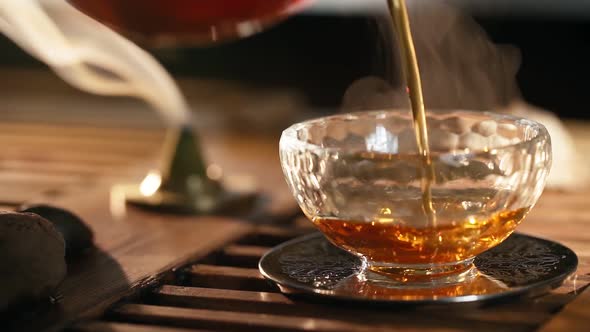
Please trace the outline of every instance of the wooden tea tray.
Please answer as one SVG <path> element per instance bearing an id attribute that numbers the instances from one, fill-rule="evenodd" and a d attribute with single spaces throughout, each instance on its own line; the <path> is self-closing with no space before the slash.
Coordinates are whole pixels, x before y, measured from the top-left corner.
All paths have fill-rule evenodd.
<path id="1" fill-rule="evenodd" d="M 32 331 L 43 330 L 146 332 L 183 331 L 187 329 L 214 331 L 519 331 L 586 331 L 590 312 L 590 293 L 582 291 L 590 282 L 590 188 L 574 193 L 547 191 L 519 230 L 525 233 L 558 241 L 574 250 L 580 258 L 579 270 L 571 280 L 550 294 L 535 298 L 480 307 L 370 308 L 301 302 L 285 297 L 259 274 L 256 265 L 260 256 L 272 246 L 312 230 L 297 214 L 298 210 L 283 181 L 278 162 L 277 149 L 278 136 L 259 137 L 212 134 L 203 135 L 207 156 L 222 166 L 228 176 L 238 182 L 257 183 L 259 190 L 267 195 L 269 202 L 257 221 L 270 224 L 261 225 L 238 218 L 174 216 L 127 208 L 125 217 L 112 215 L 113 208 L 120 213 L 120 205 L 110 199 L 111 184 L 138 180 L 152 166 L 163 138 L 163 131 L 155 129 L 120 129 L 108 127 L 11 122 L 0 122 L 0 139 L 2 146 L 0 157 L 0 203 L 4 209 L 13 209 L 24 202 L 45 202 L 68 208 L 81 216 L 94 230 L 98 250 L 69 268 L 68 276 L 57 292 L 63 297 L 60 303 L 27 319 L 0 323 L 0 330 Z"/>

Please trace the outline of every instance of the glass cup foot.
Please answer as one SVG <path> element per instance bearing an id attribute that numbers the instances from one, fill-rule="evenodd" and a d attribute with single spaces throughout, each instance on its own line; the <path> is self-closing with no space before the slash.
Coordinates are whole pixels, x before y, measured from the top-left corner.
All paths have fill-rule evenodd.
<path id="1" fill-rule="evenodd" d="M 477 269 L 473 266 L 474 257 L 463 261 L 443 264 L 403 264 L 376 262 L 366 261 L 364 270 L 362 275 L 367 281 L 377 283 L 381 286 L 396 287 L 413 287 L 418 288 L 444 286 L 467 282 L 474 278 L 477 274 Z"/>

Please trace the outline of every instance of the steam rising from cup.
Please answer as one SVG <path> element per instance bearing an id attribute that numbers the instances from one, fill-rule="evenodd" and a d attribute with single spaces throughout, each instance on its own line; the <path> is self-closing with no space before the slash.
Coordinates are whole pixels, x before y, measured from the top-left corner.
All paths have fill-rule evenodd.
<path id="1" fill-rule="evenodd" d="M 520 63 L 520 53 L 514 46 L 494 44 L 482 28 L 470 17 L 456 8 L 439 1 L 421 0 L 407 1 L 413 37 L 421 73 L 425 103 L 429 109 L 455 109 L 490 110 L 506 106 L 521 96 L 516 83 L 516 76 Z M 393 55 L 386 73 L 388 81 L 374 77 L 361 79 L 351 85 L 344 97 L 344 106 L 347 110 L 395 107 L 406 107 L 408 103 L 404 85 L 399 79 L 401 75 L 397 57 L 398 47 L 392 32 L 394 28 L 389 17 L 385 16 L 379 21 L 381 27 L 380 31 L 386 53 Z M 387 13 L 385 6 L 380 12 Z"/>
<path id="2" fill-rule="evenodd" d="M 170 126 L 179 127 L 190 123 L 191 114 L 185 101 L 174 82 L 164 69 L 152 56 L 121 36 L 75 9 L 64 0 L 0 0 L 0 31 L 33 56 L 46 64 L 68 83 L 84 91 L 101 95 L 137 97 L 145 101 L 153 107 Z"/>
<path id="3" fill-rule="evenodd" d="M 548 187 L 556 187 L 566 189 L 573 189 L 586 185 L 590 178 L 590 173 L 580 165 L 573 141 L 569 133 L 558 117 L 551 113 L 534 107 L 523 101 L 516 80 L 516 75 L 520 65 L 520 55 L 517 49 L 508 45 L 497 45 L 489 38 L 484 30 L 470 17 L 456 8 L 441 2 L 426 0 L 408 0 L 408 6 L 413 35 L 422 79 L 424 97 L 427 108 L 433 110 L 472 110 L 504 112 L 535 120 L 543 124 L 550 132 L 553 144 L 553 170 L 548 179 Z M 349 86 L 343 97 L 343 110 L 348 111 L 369 110 L 395 108 L 408 108 L 408 99 L 405 87 L 400 80 L 399 66 L 396 62 L 397 47 L 392 32 L 393 27 L 388 16 L 380 21 L 382 38 L 386 53 L 393 54 L 392 64 L 387 68 L 387 80 L 373 76 L 360 78 Z M 386 12 L 387 8 L 383 7 L 380 12 Z"/>

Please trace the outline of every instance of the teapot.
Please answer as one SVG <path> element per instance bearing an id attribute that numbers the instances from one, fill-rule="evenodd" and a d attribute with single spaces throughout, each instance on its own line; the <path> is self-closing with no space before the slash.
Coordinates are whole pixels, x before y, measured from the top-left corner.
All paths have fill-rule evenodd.
<path id="1" fill-rule="evenodd" d="M 264 28 L 277 22 L 305 7 L 311 0 L 213 0 L 205 1 L 183 0 L 105 0 L 101 1 L 67 0 L 73 5 L 84 13 L 136 41 L 158 45 L 173 43 L 198 44 L 217 42 L 223 40 L 246 37 L 258 32 Z"/>

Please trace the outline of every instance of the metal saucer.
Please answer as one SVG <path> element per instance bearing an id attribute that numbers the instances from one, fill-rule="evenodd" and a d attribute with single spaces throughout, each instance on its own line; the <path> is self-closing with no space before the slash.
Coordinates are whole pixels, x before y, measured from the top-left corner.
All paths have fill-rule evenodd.
<path id="1" fill-rule="evenodd" d="M 284 293 L 331 300 L 355 301 L 388 304 L 424 304 L 495 301 L 513 297 L 538 295 L 558 286 L 571 274 L 576 270 L 578 262 L 576 254 L 568 248 L 558 243 L 517 233 L 512 235 L 501 244 L 477 257 L 474 263 L 478 271 L 476 277 L 462 283 L 433 287 L 391 287 L 379 282 L 375 282 L 365 277 L 361 259 L 332 245 L 321 233 L 314 233 L 291 240 L 274 248 L 261 258 L 259 268 L 264 276 L 277 284 Z"/>

